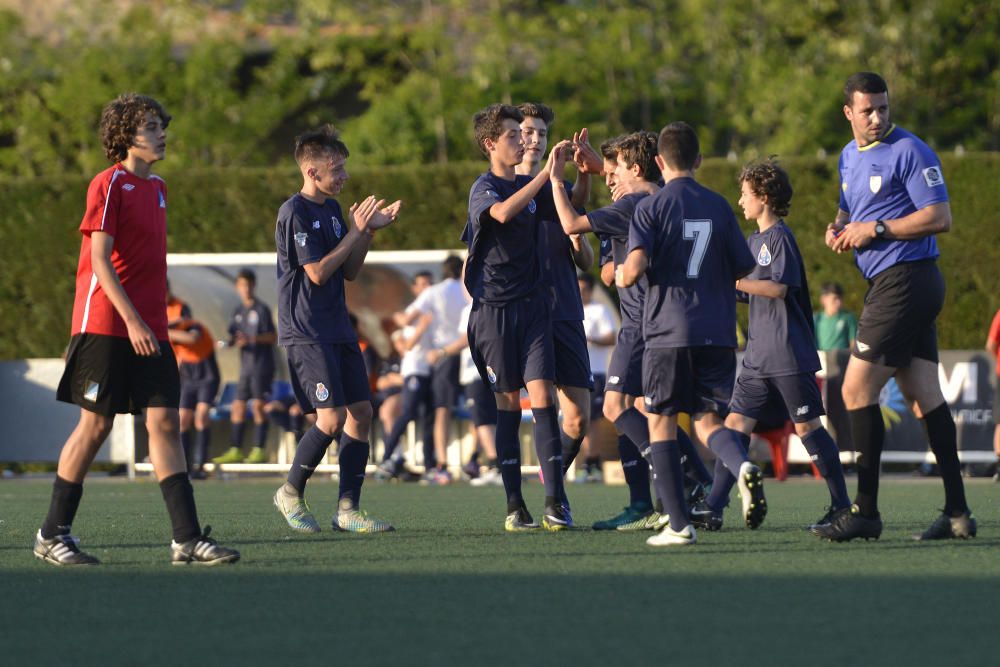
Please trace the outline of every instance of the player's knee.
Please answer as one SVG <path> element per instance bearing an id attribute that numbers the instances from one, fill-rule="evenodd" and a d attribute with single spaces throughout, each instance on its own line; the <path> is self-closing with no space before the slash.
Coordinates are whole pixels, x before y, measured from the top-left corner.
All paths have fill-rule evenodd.
<path id="1" fill-rule="evenodd" d="M 114 421 L 113 417 L 82 411 L 83 415 L 81 421 L 86 440 L 91 443 L 103 443 L 110 434 Z"/>
<path id="2" fill-rule="evenodd" d="M 564 413 L 562 424 L 562 429 L 565 434 L 572 439 L 580 438 L 586 435 L 588 426 L 588 421 L 579 411 L 572 414 Z"/>
<path id="3" fill-rule="evenodd" d="M 796 433 L 800 438 L 806 436 L 822 427 L 822 423 L 820 419 L 817 418 L 804 423 L 794 423 L 794 429 Z"/>
<path id="4" fill-rule="evenodd" d="M 328 435 L 332 435 L 342 430 L 344 424 L 346 420 L 346 411 L 344 408 L 317 410 L 315 426 L 321 431 Z"/>
<path id="5" fill-rule="evenodd" d="M 603 416 L 609 421 L 614 422 L 625 411 L 624 402 L 622 398 L 606 396 L 603 405 Z"/>
<path id="6" fill-rule="evenodd" d="M 350 405 L 348 411 L 352 419 L 360 425 L 367 426 L 371 424 L 373 416 L 373 411 L 371 402 L 367 401 L 364 401 Z"/>

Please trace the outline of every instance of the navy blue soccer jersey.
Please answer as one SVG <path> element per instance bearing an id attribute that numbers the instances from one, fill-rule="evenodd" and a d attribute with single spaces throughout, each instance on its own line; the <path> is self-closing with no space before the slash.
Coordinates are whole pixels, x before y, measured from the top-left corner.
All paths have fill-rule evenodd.
<path id="1" fill-rule="evenodd" d="M 278 332 L 280 345 L 357 342 L 357 336 L 350 322 L 346 304 L 343 269 L 339 267 L 324 285 L 312 283 L 302 266 L 319 261 L 333 250 L 347 234 L 347 224 L 337 200 L 328 199 L 322 204 L 315 204 L 297 192 L 279 208 L 275 234 L 277 253 L 278 304 Z"/>
<path id="2" fill-rule="evenodd" d="M 241 302 L 234 311 L 229 324 L 228 331 L 231 337 L 239 332 L 248 338 L 274 332 L 275 328 L 271 312 L 268 306 L 258 299 L 254 299 L 253 305 L 247 306 Z M 254 369 L 273 368 L 274 364 L 273 344 L 247 344 L 241 349 L 241 365 L 243 369 Z"/>
<path id="3" fill-rule="evenodd" d="M 492 205 L 506 200 L 532 180 L 529 176 L 518 175 L 512 182 L 486 171 L 477 179 L 470 190 L 468 219 L 462 238 L 469 248 L 465 277 L 465 284 L 474 301 L 495 305 L 500 305 L 527 297 L 539 289 L 541 272 L 538 257 L 538 226 L 536 222 L 537 203 L 534 199 L 512 219 L 502 224 L 493 219 L 489 212 Z"/>
<path id="4" fill-rule="evenodd" d="M 910 132 L 893 125 L 881 140 L 860 148 L 853 140 L 843 148 L 839 163 L 841 181 L 840 208 L 849 214 L 850 222 L 898 219 L 933 204 L 949 201 L 939 157 L 924 142 Z M 895 264 L 939 257 L 939 252 L 934 234 L 923 238 L 911 240 L 875 239 L 867 246 L 856 251 L 856 263 L 867 280 Z"/>
<path id="5" fill-rule="evenodd" d="M 587 216 L 593 232 L 610 240 L 610 254 L 616 267 L 624 262 L 627 256 L 630 223 L 637 205 L 648 193 L 633 193 L 625 195 L 608 206 L 589 212 Z M 643 314 L 647 278 L 643 276 L 631 287 L 618 289 L 622 327 L 642 328 Z M 605 246 L 602 240 L 602 254 Z"/>
<path id="6" fill-rule="evenodd" d="M 563 230 L 554 204 L 551 182 L 547 181 L 535 198 L 537 205 L 536 218 L 540 227 L 538 250 L 543 283 L 549 295 L 552 321 L 583 321 L 583 307 L 577 280 L 577 268 L 573 258 L 572 243 Z M 572 184 L 564 182 L 568 196 L 572 197 Z"/>
<path id="7" fill-rule="evenodd" d="M 756 260 L 756 265 L 746 279 L 768 280 L 785 285 L 787 290 L 784 300 L 754 295 L 749 296 L 749 315 L 748 342 L 742 364 L 745 372 L 755 377 L 773 377 L 815 372 L 821 367 L 815 345 L 810 298 L 803 260 L 793 234 L 783 221 L 764 231 L 751 234 L 747 241 L 750 252 Z"/>
<path id="8" fill-rule="evenodd" d="M 628 251 L 643 248 L 648 260 L 646 275 L 648 282 L 644 311 L 644 338 L 647 348 L 664 348 L 709 346 L 736 347 L 735 280 L 747 274 L 755 264 L 729 205 L 723 197 L 688 177 L 671 179 L 658 193 L 644 198 L 637 206 L 631 222 Z"/>
<path id="9" fill-rule="evenodd" d="M 609 236 L 601 234 L 596 234 L 599 241 L 599 253 L 598 266 L 602 267 L 606 264 L 614 261 L 611 238 Z"/>

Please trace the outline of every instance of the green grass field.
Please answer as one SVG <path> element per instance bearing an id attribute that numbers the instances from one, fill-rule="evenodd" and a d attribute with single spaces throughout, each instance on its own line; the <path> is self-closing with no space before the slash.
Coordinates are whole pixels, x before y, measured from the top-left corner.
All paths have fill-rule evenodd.
<path id="1" fill-rule="evenodd" d="M 270 502 L 278 480 L 197 483 L 201 518 L 224 543 L 242 550 L 241 563 L 213 569 L 169 566 L 169 528 L 157 485 L 97 479 L 88 484 L 74 530 L 85 548 L 103 560 L 101 567 L 63 570 L 35 560 L 29 550 L 47 507 L 51 481 L 0 481 L 0 665 L 57 661 L 75 664 L 547 664 L 811 664 L 989 664 L 995 654 L 1000 584 L 1000 488 L 986 480 L 969 481 L 968 493 L 980 523 L 980 536 L 971 542 L 915 544 L 908 537 L 935 517 L 942 495 L 938 480 L 887 479 L 881 493 L 886 530 L 878 543 L 823 544 L 800 529 L 822 513 L 826 487 L 806 479 L 766 486 L 771 513 L 762 529 L 752 532 L 739 525 L 736 495 L 721 533 L 700 533 L 698 546 L 674 550 L 648 548 L 643 535 L 590 532 L 504 534 L 502 490 L 455 485 L 439 488 L 367 483 L 362 505 L 397 525 L 397 533 L 372 536 L 335 534 L 328 529 L 316 536 L 291 535 Z M 582 526 L 616 512 L 627 498 L 624 487 L 572 486 L 575 518 Z M 337 484 L 316 480 L 310 487 L 310 502 L 326 527 Z M 531 509 L 540 511 L 541 485 L 525 484 Z"/>

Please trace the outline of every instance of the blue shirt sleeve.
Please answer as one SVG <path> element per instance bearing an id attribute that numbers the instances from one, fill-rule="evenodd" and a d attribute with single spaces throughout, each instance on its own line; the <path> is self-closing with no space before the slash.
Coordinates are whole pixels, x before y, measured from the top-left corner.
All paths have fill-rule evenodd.
<path id="1" fill-rule="evenodd" d="M 770 280 L 794 288 L 801 287 L 801 263 L 794 249 L 784 234 L 775 236 L 774 243 L 775 247 L 771 249 L 772 259 L 770 267 Z"/>
<path id="2" fill-rule="evenodd" d="M 934 204 L 944 202 L 949 200 L 940 163 L 935 153 L 927 146 L 919 141 L 906 141 L 897 164 L 900 170 L 898 176 L 903 183 L 914 205 L 918 210 Z"/>
<path id="3" fill-rule="evenodd" d="M 636 249 L 642 249 L 646 252 L 647 257 L 651 257 L 653 248 L 655 241 L 655 230 L 653 224 L 653 217 L 649 211 L 649 207 L 643 206 L 638 206 L 634 212 L 629 225 L 629 235 L 626 256 Z"/>
<path id="4" fill-rule="evenodd" d="M 602 234 L 608 236 L 626 236 L 629 232 L 629 227 L 630 219 L 621 206 L 616 206 L 617 202 L 608 206 L 588 212 L 587 217 L 590 223 L 592 230 L 597 234 Z"/>
<path id="5" fill-rule="evenodd" d="M 839 197 L 839 208 L 845 212 L 850 213 L 850 209 L 847 201 L 845 188 L 846 182 L 844 171 L 844 155 L 842 152 L 838 162 L 838 173 L 840 174 Z"/>
<path id="6" fill-rule="evenodd" d="M 469 217 L 470 221 L 475 221 L 480 224 L 489 217 L 489 210 L 496 203 L 503 201 L 497 191 L 491 188 L 487 182 L 483 181 L 477 181 L 470 194 L 469 209 Z"/>
<path id="7" fill-rule="evenodd" d="M 275 332 L 275 327 L 270 309 L 267 305 L 262 302 L 258 302 L 259 317 L 258 334 Z"/>
<path id="8" fill-rule="evenodd" d="M 327 254 L 328 249 L 324 241 L 321 229 L 313 229 L 312 221 L 304 219 L 298 211 L 293 210 L 287 223 L 290 227 L 292 239 L 292 246 L 295 251 L 298 265 L 302 266 L 319 261 Z"/>

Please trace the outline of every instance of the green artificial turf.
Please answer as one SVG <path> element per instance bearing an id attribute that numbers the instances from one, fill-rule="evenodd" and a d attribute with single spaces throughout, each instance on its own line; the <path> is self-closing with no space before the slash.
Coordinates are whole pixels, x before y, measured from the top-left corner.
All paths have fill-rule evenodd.
<path id="1" fill-rule="evenodd" d="M 316 479 L 308 496 L 325 531 L 312 537 L 291 533 L 270 503 L 276 480 L 209 481 L 195 484 L 201 517 L 223 544 L 241 549 L 244 558 L 237 565 L 206 568 L 169 566 L 169 527 L 157 485 L 99 478 L 88 483 L 74 532 L 103 565 L 92 568 L 58 568 L 33 559 L 29 547 L 48 506 L 51 480 L 0 480 L 0 664 L 329 664 L 615 665 L 668 664 L 728 665 L 987 664 L 995 653 L 1000 581 L 998 486 L 984 480 L 969 481 L 967 491 L 980 523 L 980 536 L 973 541 L 918 544 L 908 538 L 931 521 L 943 500 L 939 480 L 894 479 L 883 482 L 882 501 L 886 529 L 880 542 L 822 543 L 800 528 L 821 515 L 827 492 L 821 483 L 804 479 L 767 485 L 770 513 L 761 530 L 742 528 L 736 494 L 721 533 L 700 532 L 697 546 L 655 550 L 643 544 L 649 533 L 503 533 L 503 491 L 458 484 L 446 487 L 365 484 L 363 506 L 398 526 L 395 533 L 369 536 L 335 533 L 327 529 L 337 484 Z M 627 499 L 625 488 L 572 484 L 575 517 L 581 526 L 616 513 Z M 540 515 L 542 488 L 534 482 L 524 485 L 531 510 Z"/>

